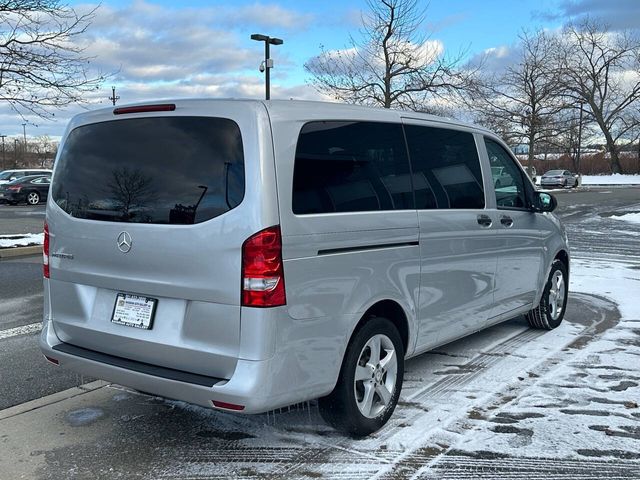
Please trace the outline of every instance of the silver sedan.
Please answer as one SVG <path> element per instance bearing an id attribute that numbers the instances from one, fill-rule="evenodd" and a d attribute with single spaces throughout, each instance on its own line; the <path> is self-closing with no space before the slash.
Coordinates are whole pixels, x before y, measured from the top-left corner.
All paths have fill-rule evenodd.
<path id="1" fill-rule="evenodd" d="M 551 170 L 542 175 L 540 183 L 542 187 L 569 187 L 574 188 L 578 186 L 578 176 L 574 174 L 567 170 Z"/>

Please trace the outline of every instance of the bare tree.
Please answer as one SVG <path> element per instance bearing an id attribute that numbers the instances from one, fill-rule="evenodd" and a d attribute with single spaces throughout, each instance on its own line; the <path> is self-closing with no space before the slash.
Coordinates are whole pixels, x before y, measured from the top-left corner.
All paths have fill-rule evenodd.
<path id="1" fill-rule="evenodd" d="M 558 69 L 568 96 L 575 103 L 584 102 L 586 112 L 596 123 L 603 134 L 610 157 L 610 166 L 613 173 L 620 173 L 622 170 L 619 158 L 619 142 L 635 128 L 634 109 L 640 98 L 640 42 L 628 32 L 612 33 L 600 28 L 590 19 L 578 25 L 569 26 L 562 37 L 563 43 L 558 64 Z"/>
<path id="2" fill-rule="evenodd" d="M 131 169 L 127 167 L 122 167 L 111 171 L 111 180 L 106 186 L 111 195 L 112 200 L 116 203 L 118 209 L 122 214 L 123 218 L 129 220 L 133 215 L 132 209 L 143 207 L 154 198 L 155 194 L 152 184 L 152 178 L 144 175 L 142 171 L 138 169 Z"/>
<path id="3" fill-rule="evenodd" d="M 447 58 L 440 45 L 421 32 L 421 26 L 424 20 L 424 11 L 419 10 L 417 0 L 367 0 L 368 12 L 362 18 L 361 40 L 351 39 L 349 48 L 336 51 L 324 51 L 305 65 L 305 69 L 313 76 L 312 83 L 318 91 L 331 97 L 345 102 L 417 110 L 429 110 L 429 104 L 445 96 L 467 90 L 472 85 L 475 71 L 463 69 L 459 65 L 463 57 L 462 52 L 455 58 Z"/>
<path id="4" fill-rule="evenodd" d="M 561 126 L 558 120 L 558 115 L 566 106 L 563 101 L 562 90 L 554 65 L 554 54 L 557 42 L 554 37 L 541 31 L 534 34 L 523 32 L 519 38 L 519 59 L 518 63 L 508 67 L 503 71 L 484 79 L 483 86 L 480 90 L 481 94 L 472 99 L 470 106 L 476 113 L 478 122 L 484 124 L 489 128 L 496 129 L 507 141 L 523 143 L 528 146 L 528 166 L 532 167 L 537 146 L 556 136 Z"/>
<path id="5" fill-rule="evenodd" d="M 95 10 L 85 14 L 79 14 L 70 7 L 57 0 L 0 0 L 0 100 L 6 102 L 19 114 L 32 113 L 42 118 L 52 118 L 55 110 L 73 103 L 81 102 L 87 92 L 97 89 L 103 80 L 102 76 L 90 77 L 87 70 L 90 60 L 83 53 L 76 40 L 85 32 L 91 21 Z"/>
<path id="6" fill-rule="evenodd" d="M 55 157 L 57 150 L 57 144 L 47 135 L 41 135 L 35 139 L 35 141 L 31 142 L 33 152 L 34 152 L 38 161 L 38 165 L 42 168 L 46 167 L 48 162 L 52 161 Z"/>

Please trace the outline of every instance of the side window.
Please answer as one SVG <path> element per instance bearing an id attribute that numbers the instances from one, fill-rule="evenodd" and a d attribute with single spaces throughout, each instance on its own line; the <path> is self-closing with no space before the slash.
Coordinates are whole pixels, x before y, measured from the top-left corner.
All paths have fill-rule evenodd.
<path id="1" fill-rule="evenodd" d="M 523 174 L 511 156 L 501 145 L 494 141 L 485 137 L 484 139 L 491 167 L 492 179 L 496 195 L 497 205 L 500 208 L 526 208 L 526 197 Z"/>
<path id="2" fill-rule="evenodd" d="M 410 172 L 401 124 L 368 122 L 322 121 L 308 123 L 303 126 L 297 144 L 294 170 L 292 208 L 295 214 L 414 209 Z"/>
<path id="3" fill-rule="evenodd" d="M 484 208 L 485 203 L 481 169 L 475 141 L 471 133 L 448 129 L 411 125 L 406 125 L 405 129 L 413 173 L 417 209 L 477 209 Z"/>

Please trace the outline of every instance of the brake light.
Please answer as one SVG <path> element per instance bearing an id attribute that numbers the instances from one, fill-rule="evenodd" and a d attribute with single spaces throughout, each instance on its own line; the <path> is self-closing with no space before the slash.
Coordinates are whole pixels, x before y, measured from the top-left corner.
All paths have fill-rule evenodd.
<path id="1" fill-rule="evenodd" d="M 43 254 L 43 274 L 45 278 L 50 278 L 49 265 L 49 232 L 48 225 L 45 221 L 44 226 L 44 231 Z"/>
<path id="2" fill-rule="evenodd" d="M 242 306 L 259 307 L 273 307 L 285 305 L 286 301 L 282 255 L 282 243 L 280 226 L 276 225 L 258 232 L 247 239 L 242 245 Z"/>
<path id="3" fill-rule="evenodd" d="M 20 192 L 22 188 L 21 186 L 11 186 L 7 187 L 7 191 L 8 190 L 16 192 Z"/>
<path id="4" fill-rule="evenodd" d="M 154 105 L 145 105 L 126 107 L 120 107 L 113 110 L 113 114 L 116 115 L 138 113 L 158 112 L 159 111 L 175 111 L 177 105 L 173 104 L 156 104 Z"/>

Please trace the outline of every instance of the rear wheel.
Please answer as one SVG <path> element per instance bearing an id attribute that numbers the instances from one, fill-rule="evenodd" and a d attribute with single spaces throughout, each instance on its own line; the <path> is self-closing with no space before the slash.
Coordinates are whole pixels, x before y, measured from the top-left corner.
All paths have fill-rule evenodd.
<path id="1" fill-rule="evenodd" d="M 568 286 L 567 269 L 564 263 L 559 260 L 554 260 L 540 303 L 537 307 L 528 312 L 526 316 L 531 327 L 550 330 L 555 328 L 560 325 L 564 316 L 568 293 Z"/>
<path id="2" fill-rule="evenodd" d="M 320 412 L 325 421 L 335 428 L 353 436 L 365 436 L 379 429 L 388 421 L 396 406 L 402 385 L 404 370 L 404 349 L 398 330 L 388 319 L 381 317 L 373 317 L 353 335 L 347 348 L 336 387 L 331 394 L 319 400 Z"/>
<path id="3" fill-rule="evenodd" d="M 499 188 L 501 187 L 501 183 L 500 180 L 497 180 L 495 183 L 495 188 Z"/>
<path id="4" fill-rule="evenodd" d="M 33 191 L 28 193 L 26 199 L 28 204 L 33 205 L 37 205 L 40 201 L 40 196 L 37 192 Z"/>

